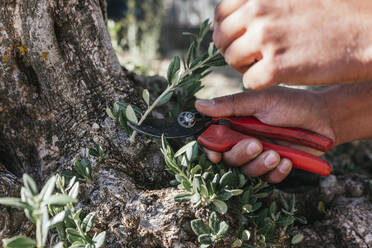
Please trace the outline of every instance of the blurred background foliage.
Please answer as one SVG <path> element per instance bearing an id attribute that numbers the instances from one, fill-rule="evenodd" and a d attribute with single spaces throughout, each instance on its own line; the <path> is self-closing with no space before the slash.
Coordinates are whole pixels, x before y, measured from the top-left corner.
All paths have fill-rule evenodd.
<path id="1" fill-rule="evenodd" d="M 183 32 L 189 32 L 194 33 L 199 30 L 199 26 L 206 18 L 213 19 L 214 9 L 220 0 L 147 0 L 143 1 L 133 0 L 108 0 L 108 26 L 112 40 L 112 44 L 116 51 L 121 65 L 130 71 L 134 71 L 138 74 L 148 76 L 158 75 L 165 76 L 171 58 L 175 55 L 179 55 L 182 57 L 189 44 L 190 37 L 182 35 Z M 224 67 L 207 77 L 203 82 L 205 88 L 197 96 L 201 98 L 208 98 L 235 93 L 241 91 L 241 76 L 233 70 L 227 67 Z M 205 49 L 208 49 L 209 42 L 206 42 Z M 208 37 L 211 41 L 211 32 Z"/>

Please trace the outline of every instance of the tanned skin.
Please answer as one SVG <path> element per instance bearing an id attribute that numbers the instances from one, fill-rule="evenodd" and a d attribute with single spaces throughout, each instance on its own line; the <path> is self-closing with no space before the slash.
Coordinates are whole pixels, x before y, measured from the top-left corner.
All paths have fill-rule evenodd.
<path id="1" fill-rule="evenodd" d="M 196 102 L 196 107 L 200 112 L 212 116 L 255 116 L 263 122 L 272 125 L 302 128 L 317 132 L 334 140 L 335 146 L 350 141 L 372 138 L 372 81 L 372 57 L 372 0 L 315 0 L 309 1 L 295 0 L 224 0 L 216 8 L 214 24 L 214 40 L 229 65 L 242 73 L 245 87 L 256 90 L 210 100 L 201 100 Z M 274 150 L 262 152 L 262 146 L 259 140 L 253 138 L 241 141 L 229 151 L 222 154 L 206 149 L 209 159 L 214 162 L 224 161 L 231 166 L 241 167 L 248 176 L 264 176 L 270 183 L 278 183 L 285 179 L 292 169 L 291 160 L 281 158 Z M 295 85 L 325 85 L 338 84 L 319 91 L 293 89 L 276 86 L 280 83 Z M 319 151 L 296 145 L 284 144 L 317 155 L 322 155 Z"/>

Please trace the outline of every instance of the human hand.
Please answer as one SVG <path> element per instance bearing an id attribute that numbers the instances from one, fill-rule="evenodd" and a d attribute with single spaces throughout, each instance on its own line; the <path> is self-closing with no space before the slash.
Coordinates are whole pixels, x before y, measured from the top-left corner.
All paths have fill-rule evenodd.
<path id="1" fill-rule="evenodd" d="M 281 83 L 296 85 L 314 85 L 363 81 L 372 79 L 372 36 L 369 30 L 372 25 L 372 2 L 368 0 L 351 1 L 343 0 L 315 0 L 309 1 L 295 0 L 222 0 L 215 11 L 214 32 L 214 41 L 216 45 L 224 55 L 228 64 L 244 74 L 243 79 L 245 87 L 253 89 L 263 89 Z"/>
<path id="2" fill-rule="evenodd" d="M 293 89 L 282 87 L 274 87 L 264 91 L 255 92 L 253 91 L 217 98 L 213 100 L 200 100 L 196 102 L 196 107 L 198 111 L 204 114 L 215 117 L 240 116 L 254 116 L 266 124 L 277 126 L 302 128 L 316 132 L 335 140 L 335 135 L 329 117 L 327 103 L 323 100 L 321 95 L 311 91 Z M 244 173 L 252 177 L 265 175 L 266 180 L 272 183 L 279 183 L 290 173 L 292 166 L 291 161 L 285 158 L 281 159 L 277 152 L 272 150 L 262 151 L 262 146 L 259 140 L 255 138 L 242 140 L 238 143 L 230 150 L 222 154 L 217 152 L 205 149 L 208 157 L 212 162 L 218 163 L 223 159 L 226 164 L 234 167 L 238 167 L 242 166 Z M 281 142 L 281 144 L 319 156 L 322 152 L 303 146 Z"/>

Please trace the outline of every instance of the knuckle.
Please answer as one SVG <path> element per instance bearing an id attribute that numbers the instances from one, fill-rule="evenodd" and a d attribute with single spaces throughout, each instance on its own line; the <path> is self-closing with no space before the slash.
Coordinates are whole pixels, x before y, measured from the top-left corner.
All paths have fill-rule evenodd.
<path id="1" fill-rule="evenodd" d="M 239 63 L 238 58 L 235 54 L 234 47 L 231 46 L 225 50 L 225 55 L 224 55 L 226 63 L 232 67 L 236 69 L 240 68 L 239 67 L 238 65 Z"/>
<path id="2" fill-rule="evenodd" d="M 223 15 L 224 3 L 225 0 L 223 0 L 219 2 L 216 7 L 214 12 L 215 20 L 216 22 L 220 22 L 223 17 Z"/>
<path id="3" fill-rule="evenodd" d="M 249 2 L 249 10 L 252 16 L 257 17 L 261 16 L 265 14 L 266 14 L 267 10 L 265 3 L 261 0 L 252 0 L 250 1 Z"/>
<path id="4" fill-rule="evenodd" d="M 267 44 L 272 42 L 274 38 L 274 34 L 275 34 L 277 29 L 275 26 L 275 25 L 265 22 L 261 22 L 260 26 L 259 27 L 259 31 L 258 33 L 261 44 Z"/>
<path id="5" fill-rule="evenodd" d="M 215 30 L 213 33 L 213 42 L 214 42 L 216 47 L 219 48 L 220 48 L 220 44 L 219 39 L 218 30 Z"/>

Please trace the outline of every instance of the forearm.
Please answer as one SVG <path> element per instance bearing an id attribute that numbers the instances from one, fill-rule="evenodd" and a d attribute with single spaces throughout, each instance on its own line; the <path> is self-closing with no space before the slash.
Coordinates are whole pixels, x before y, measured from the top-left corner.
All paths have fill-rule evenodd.
<path id="1" fill-rule="evenodd" d="M 336 136 L 335 145 L 357 140 L 372 138 L 372 81 L 370 82 L 334 86 L 320 92 L 319 92 L 326 103 L 328 107 L 332 127 Z"/>

